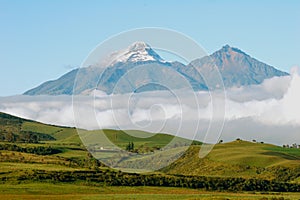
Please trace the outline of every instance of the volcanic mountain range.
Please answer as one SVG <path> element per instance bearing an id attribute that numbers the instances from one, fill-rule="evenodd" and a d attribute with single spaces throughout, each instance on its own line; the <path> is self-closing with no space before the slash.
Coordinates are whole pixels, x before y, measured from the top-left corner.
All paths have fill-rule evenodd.
<path id="1" fill-rule="evenodd" d="M 89 67 L 75 69 L 67 73 L 55 80 L 48 81 L 36 87 L 25 92 L 24 95 L 62 95 L 85 94 L 96 89 L 104 92 L 108 94 L 162 90 L 167 88 L 159 84 L 155 84 L 162 80 L 168 79 L 167 85 L 172 84 L 173 89 L 178 89 L 186 87 L 179 80 L 183 79 L 187 81 L 194 90 L 201 90 L 216 89 L 220 86 L 218 80 L 219 71 L 223 81 L 225 88 L 242 86 L 262 83 L 265 80 L 277 76 L 285 76 L 290 74 L 281 71 L 254 58 L 239 49 L 225 45 L 219 50 L 208 56 L 196 59 L 185 65 L 177 61 L 173 62 L 166 61 L 153 50 L 150 45 L 143 42 L 136 42 L 125 49 L 112 53 L 108 56 L 109 60 L 106 67 L 89 66 Z M 137 66 L 141 66 L 138 71 L 133 71 Z M 175 78 L 176 74 L 181 76 L 181 79 Z M 142 85 L 145 81 L 152 84 Z M 211 83 L 208 86 L 207 82 Z"/>

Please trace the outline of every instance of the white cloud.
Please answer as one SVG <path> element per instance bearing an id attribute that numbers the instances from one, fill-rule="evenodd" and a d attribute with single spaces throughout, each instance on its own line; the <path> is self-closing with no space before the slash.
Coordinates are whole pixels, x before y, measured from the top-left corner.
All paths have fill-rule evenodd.
<path id="1" fill-rule="evenodd" d="M 16 96 L 0 98 L 0 111 L 46 123 L 69 126 L 76 126 L 87 129 L 109 128 L 126 129 L 141 129 L 156 132 L 178 133 L 179 135 L 187 137 L 194 137 L 194 131 L 197 130 L 197 136 L 200 140 L 204 138 L 204 133 L 208 130 L 213 108 L 210 98 L 210 94 L 206 92 L 198 92 L 194 94 L 183 91 L 176 91 L 176 98 L 172 93 L 164 91 L 143 93 L 131 95 L 127 94 L 121 95 L 106 95 L 100 91 L 95 91 L 95 96 L 74 96 L 74 103 L 76 110 L 73 109 L 71 96 Z M 298 132 L 300 125 L 300 111 L 299 107 L 300 97 L 299 93 L 300 89 L 300 75 L 294 70 L 293 76 L 279 77 L 265 80 L 262 84 L 238 88 L 232 88 L 227 90 L 226 111 L 224 116 L 225 124 L 221 137 L 229 140 L 237 137 L 241 137 L 246 139 L 257 138 L 279 144 L 295 141 L 300 142 L 300 135 Z M 219 115 L 219 119 L 211 124 L 212 127 L 222 119 Z M 213 133 L 214 137 L 218 137 L 218 133 Z M 200 127 L 197 129 L 198 118 Z M 194 99 L 196 94 L 197 102 Z M 217 99 L 217 103 L 222 101 Z"/>

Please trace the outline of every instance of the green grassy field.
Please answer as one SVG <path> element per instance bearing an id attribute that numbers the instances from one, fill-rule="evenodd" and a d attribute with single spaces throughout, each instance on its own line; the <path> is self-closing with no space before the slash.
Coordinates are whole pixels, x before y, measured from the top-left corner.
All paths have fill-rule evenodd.
<path id="1" fill-rule="evenodd" d="M 198 190 L 194 189 L 180 188 L 156 187 L 102 187 L 80 184 L 76 185 L 70 184 L 28 183 L 26 184 L 10 184 L 0 185 L 0 198 L 8 200 L 12 199 L 72 199 L 76 200 L 83 199 L 89 200 L 98 199 L 108 200 L 106 199 L 146 199 L 144 200 L 161 199 L 218 199 L 222 200 L 229 199 L 300 199 L 300 193 L 266 193 L 242 192 L 238 193 L 222 192 L 211 192 Z"/>
<path id="2" fill-rule="evenodd" d="M 105 130 L 92 131 L 80 130 L 83 135 L 79 136 L 76 129 L 72 128 L 48 125 L 0 113 L 0 136 L 2 136 L 0 155 L 0 199 L 142 199 L 266 199 L 278 199 L 282 197 L 286 199 L 300 199 L 300 195 L 295 193 L 274 193 L 262 194 L 258 192 L 221 192 L 190 189 L 188 185 L 183 184 L 184 188 L 173 187 L 137 186 L 128 187 L 124 186 L 106 186 L 102 183 L 89 180 L 101 176 L 103 170 L 104 177 L 111 180 L 118 179 L 126 181 L 131 175 L 115 173 L 119 170 L 113 170 L 96 161 L 86 149 L 81 140 L 85 140 L 93 147 L 98 140 L 105 137 L 112 143 L 125 150 L 129 142 L 133 142 L 138 156 L 125 158 L 118 163 L 120 170 L 124 166 L 140 166 L 145 167 L 154 166 L 170 157 L 178 155 L 184 150 L 188 149 L 177 161 L 159 171 L 145 174 L 156 178 L 175 179 L 182 176 L 199 176 L 225 178 L 236 178 L 278 181 L 282 183 L 300 184 L 300 149 L 285 148 L 269 144 L 254 143 L 240 140 L 222 144 L 217 144 L 207 157 L 201 159 L 197 156 L 201 147 L 201 142 L 195 142 L 188 148 L 191 141 L 165 134 L 155 134 L 133 130 L 129 131 Z M 9 142 L 5 140 L 5 135 L 10 132 L 17 137 L 27 133 L 34 134 L 47 138 L 44 134 L 49 135 L 50 140 L 42 141 L 37 143 Z M 64 177 L 76 171 L 84 173 L 87 169 L 91 178 L 84 180 L 80 174 L 76 180 L 65 183 L 63 178 L 56 177 L 55 180 L 51 180 L 51 173 L 60 174 Z M 175 142 L 165 151 L 159 151 L 171 141 Z M 57 153 L 42 153 L 47 147 Z M 39 177 L 49 177 L 39 181 Z M 156 154 L 148 153 L 155 150 Z M 110 160 L 109 152 L 106 157 Z M 135 180 L 134 173 L 131 180 Z M 31 149 L 30 153 L 24 150 Z M 94 171 L 98 174 L 93 177 Z M 40 152 L 35 150 L 40 148 Z"/>
<path id="3" fill-rule="evenodd" d="M 300 149 L 292 149 L 280 147 L 269 144 L 256 143 L 238 140 L 233 142 L 215 145 L 214 149 L 210 152 L 206 158 L 202 159 L 198 159 L 198 153 L 201 147 L 199 146 L 192 146 L 182 157 L 172 164 L 164 169 L 163 170 L 164 172 L 173 174 L 194 175 L 218 176 L 239 177 L 244 177 L 248 178 L 255 177 L 267 179 L 272 179 L 278 176 L 279 171 L 275 169 L 281 169 L 281 167 L 292 170 L 299 176 L 300 170 L 299 171 L 300 163 Z"/>

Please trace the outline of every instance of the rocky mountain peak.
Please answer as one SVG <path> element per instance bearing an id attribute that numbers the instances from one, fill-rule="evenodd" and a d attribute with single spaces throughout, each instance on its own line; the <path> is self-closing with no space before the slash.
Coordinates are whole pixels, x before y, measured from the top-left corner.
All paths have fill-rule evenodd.
<path id="1" fill-rule="evenodd" d="M 108 57 L 109 65 L 113 65 L 117 63 L 140 62 L 154 61 L 161 62 L 165 62 L 151 47 L 150 45 L 146 43 L 141 41 L 137 41 L 125 49 L 118 51 L 114 52 Z"/>

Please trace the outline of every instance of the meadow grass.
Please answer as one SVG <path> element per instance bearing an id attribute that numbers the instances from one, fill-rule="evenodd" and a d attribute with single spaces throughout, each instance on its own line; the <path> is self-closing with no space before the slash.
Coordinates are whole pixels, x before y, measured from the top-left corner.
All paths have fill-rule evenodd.
<path id="1" fill-rule="evenodd" d="M 129 157 L 117 163 L 120 169 L 127 164 L 134 166 L 146 166 L 161 162 L 167 158 L 179 154 L 183 148 L 187 148 L 184 144 L 192 142 L 166 134 L 154 134 L 141 131 L 100 130 L 94 131 L 80 130 L 83 135 L 78 134 L 77 130 L 73 128 L 54 126 L 26 120 L 13 120 L 7 125 L 8 118 L 4 119 L 5 129 L 10 128 L 15 131 L 27 131 L 48 134 L 57 140 L 51 141 L 41 141 L 37 144 L 19 143 L 9 143 L 25 148 L 31 148 L 41 146 L 59 149 L 60 153 L 49 155 L 40 155 L 9 150 L 0 150 L 0 177 L 2 181 L 0 185 L 0 199 L 97 199 L 219 199 L 267 199 L 283 197 L 287 199 L 300 199 L 300 194 L 290 193 L 265 193 L 267 194 L 241 192 L 237 193 L 223 192 L 214 192 L 184 188 L 156 187 L 104 187 L 94 183 L 77 181 L 72 183 L 38 181 L 34 182 L 30 180 L 21 182 L 16 178 L 23 174 L 31 173 L 35 170 L 52 171 L 67 171 L 86 170 L 89 166 L 81 165 L 88 162 L 88 152 L 80 139 L 93 145 L 103 138 L 107 138 L 112 143 L 124 149 L 129 142 L 133 142 L 135 148 L 158 149 L 168 144 L 174 139 L 176 145 L 172 146 L 165 152 L 158 151 L 158 157 L 153 157 L 151 153 L 141 157 Z M 277 171 L 268 170 L 273 167 L 287 167 L 290 175 L 296 173 L 291 168 L 297 168 L 300 163 L 300 149 L 284 148 L 268 144 L 248 142 L 239 140 L 233 142 L 216 145 L 206 158 L 200 159 L 198 155 L 201 145 L 192 145 L 176 162 L 154 174 L 165 173 L 170 174 L 204 176 L 256 178 L 267 179 L 275 178 Z M 300 183 L 297 173 L 289 182 Z M 260 169 L 266 170 L 266 174 L 257 174 Z M 109 159 L 112 153 L 108 152 L 105 156 Z M 0 143 L 5 146 L 6 141 Z M 72 166 L 70 161 L 74 162 Z"/>
<path id="2" fill-rule="evenodd" d="M 224 199 L 265 199 L 278 198 L 282 197 L 286 199 L 300 199 L 300 194 L 294 193 L 264 193 L 266 194 L 250 192 L 252 193 L 244 192 L 239 193 L 221 192 L 213 192 L 194 189 L 181 188 L 159 187 L 150 187 L 146 186 L 134 187 L 105 187 L 89 185 L 86 185 L 82 183 L 72 184 L 59 183 L 55 184 L 51 183 L 24 183 L 20 184 L 0 184 L 0 199 L 4 199 L 8 200 L 13 199 L 74 199 L 72 200 L 83 199 L 89 200 L 98 199 L 142 199 L 146 200 L 155 199 Z"/>

